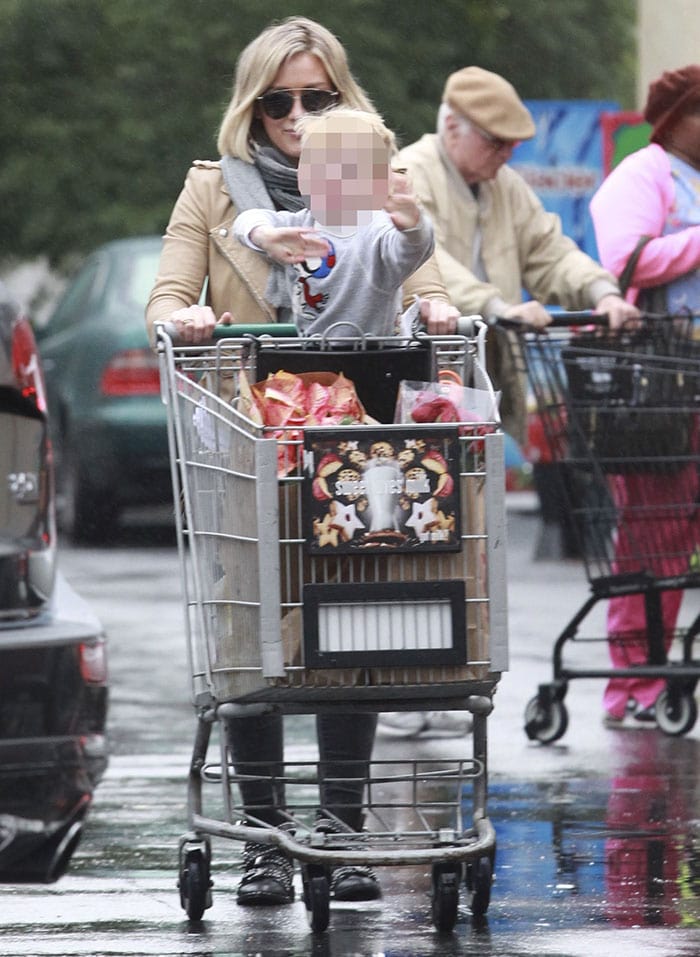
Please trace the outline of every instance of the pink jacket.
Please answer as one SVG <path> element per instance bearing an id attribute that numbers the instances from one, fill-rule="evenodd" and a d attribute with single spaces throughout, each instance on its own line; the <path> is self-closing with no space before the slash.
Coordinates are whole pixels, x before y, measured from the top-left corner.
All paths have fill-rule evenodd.
<path id="1" fill-rule="evenodd" d="M 655 236 L 643 249 L 634 274 L 635 288 L 630 288 L 626 297 L 634 302 L 639 288 L 650 287 L 671 281 L 698 267 L 700 263 L 700 226 L 693 226 L 665 236 L 661 235 L 669 212 L 674 205 L 675 193 L 668 156 L 660 145 L 652 144 L 624 158 L 604 181 L 591 200 L 590 210 L 594 225 L 601 263 L 615 275 L 619 276 L 641 235 Z"/>

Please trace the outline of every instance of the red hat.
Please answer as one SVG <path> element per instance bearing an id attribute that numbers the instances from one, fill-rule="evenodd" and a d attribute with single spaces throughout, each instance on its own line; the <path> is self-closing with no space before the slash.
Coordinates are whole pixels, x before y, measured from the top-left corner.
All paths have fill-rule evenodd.
<path id="1" fill-rule="evenodd" d="M 664 72 L 660 78 L 650 84 L 644 114 L 645 119 L 652 125 L 651 141 L 662 143 L 665 134 L 677 120 L 681 118 L 688 107 L 700 101 L 700 64 L 692 64 L 676 70 Z"/>

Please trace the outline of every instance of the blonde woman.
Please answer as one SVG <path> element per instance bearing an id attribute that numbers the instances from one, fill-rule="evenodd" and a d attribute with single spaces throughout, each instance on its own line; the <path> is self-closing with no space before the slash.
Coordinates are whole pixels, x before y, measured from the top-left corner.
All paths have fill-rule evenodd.
<path id="1" fill-rule="evenodd" d="M 236 214 L 253 207 L 295 211 L 303 207 L 297 184 L 297 165 L 301 147 L 296 121 L 305 114 L 318 112 L 341 105 L 373 113 L 374 106 L 352 76 L 341 42 L 320 24 L 302 17 L 291 17 L 267 28 L 243 50 L 237 65 L 233 93 L 221 125 L 217 144 L 222 157 L 220 161 L 196 161 L 190 170 L 167 227 L 158 276 L 147 307 L 147 323 L 151 331 L 157 321 L 172 321 L 185 342 L 204 342 L 216 322 L 256 323 L 290 321 L 290 306 L 270 278 L 270 265 L 252 250 L 239 245 L 230 229 Z M 457 312 L 451 308 L 436 264 L 432 258 L 403 285 L 404 302 L 411 302 L 415 294 L 426 300 L 421 311 L 432 334 L 452 333 Z M 197 305 L 207 280 L 207 305 Z"/>
<path id="2" fill-rule="evenodd" d="M 166 230 L 159 271 L 146 311 L 149 330 L 159 321 L 172 321 L 183 341 L 198 343 L 209 337 L 216 322 L 272 323 L 291 320 L 291 303 L 275 281 L 269 261 L 235 239 L 232 227 L 236 214 L 253 207 L 293 211 L 303 208 L 297 181 L 297 165 L 302 145 L 296 123 L 301 116 L 342 105 L 374 113 L 374 107 L 350 73 L 346 53 L 337 39 L 316 21 L 293 16 L 264 30 L 242 53 L 237 64 L 233 94 L 219 131 L 220 161 L 197 161 L 190 170 Z M 353 778 L 359 761 L 370 760 L 375 733 L 376 714 L 317 715 L 319 754 L 332 776 Z M 293 863 L 275 847 L 250 842 L 243 849 L 244 872 L 238 892 L 239 904 L 284 904 L 293 901 Z M 237 771 L 245 771 L 246 762 L 263 762 L 276 774 L 283 759 L 283 718 L 275 714 L 227 721 L 227 734 Z M 407 302 L 415 293 L 428 300 L 424 313 L 432 333 L 453 332 L 455 311 L 451 310 L 436 266 L 431 260 L 403 288 Z M 362 829 L 362 785 L 321 781 L 321 806 L 334 813 L 347 829 Z M 367 867 L 337 867 L 332 877 L 331 892 L 337 900 L 368 900 L 381 895 L 375 874 Z M 255 817 L 267 823 L 278 824 L 285 797 L 264 783 L 248 782 L 242 790 L 245 807 L 256 806 Z M 206 284 L 206 305 L 198 304 Z M 319 826 L 332 826 L 327 817 Z"/>

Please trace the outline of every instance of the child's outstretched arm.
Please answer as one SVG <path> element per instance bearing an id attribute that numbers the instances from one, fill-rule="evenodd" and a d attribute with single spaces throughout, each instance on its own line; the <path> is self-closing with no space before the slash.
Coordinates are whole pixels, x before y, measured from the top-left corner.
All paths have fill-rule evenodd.
<path id="1" fill-rule="evenodd" d="M 266 252 L 269 257 L 283 264 L 291 264 L 300 263 L 307 259 L 326 256 L 330 251 L 329 242 L 317 233 L 307 227 L 275 227 L 261 224 L 253 228 L 248 234 L 250 242 Z"/>
<path id="2" fill-rule="evenodd" d="M 285 265 L 299 263 L 307 258 L 322 257 L 328 254 L 330 250 L 328 242 L 319 235 L 311 225 L 299 226 L 281 225 L 280 220 L 287 223 L 292 214 L 280 213 L 265 209 L 249 209 L 239 214 L 235 219 L 233 225 L 234 235 L 242 244 L 259 251 L 264 251 L 271 258 Z"/>

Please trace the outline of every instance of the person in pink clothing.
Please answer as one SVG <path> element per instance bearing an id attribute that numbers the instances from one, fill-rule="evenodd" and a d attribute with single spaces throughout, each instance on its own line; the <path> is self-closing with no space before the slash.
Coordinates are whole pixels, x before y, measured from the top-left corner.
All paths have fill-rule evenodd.
<path id="1" fill-rule="evenodd" d="M 651 144 L 625 158 L 602 183 L 590 204 L 601 263 L 614 274 L 620 276 L 641 237 L 651 237 L 640 253 L 626 296 L 641 305 L 640 296 L 646 288 L 665 287 L 666 314 L 700 315 L 700 64 L 694 64 L 666 73 L 650 84 L 644 115 L 652 127 Z M 700 517 L 693 503 L 699 500 L 700 486 L 695 462 L 670 475 L 613 476 L 610 487 L 621 520 L 616 543 L 614 569 L 617 574 L 635 570 L 633 537 L 654 535 L 652 573 L 658 577 L 683 573 L 700 542 Z M 615 668 L 645 663 L 647 652 L 644 595 L 613 597 L 609 604 L 607 622 L 610 656 Z M 654 721 L 654 703 L 666 685 L 662 679 L 612 677 L 604 692 L 605 723 L 612 726 L 622 724 L 631 709 L 638 721 Z M 670 646 L 683 594 L 682 590 L 662 593 L 662 617 L 666 650 Z M 644 506 L 645 524 L 633 518 L 638 507 Z M 660 506 L 653 522 L 648 507 Z M 674 505 L 670 522 L 668 504 Z"/>

